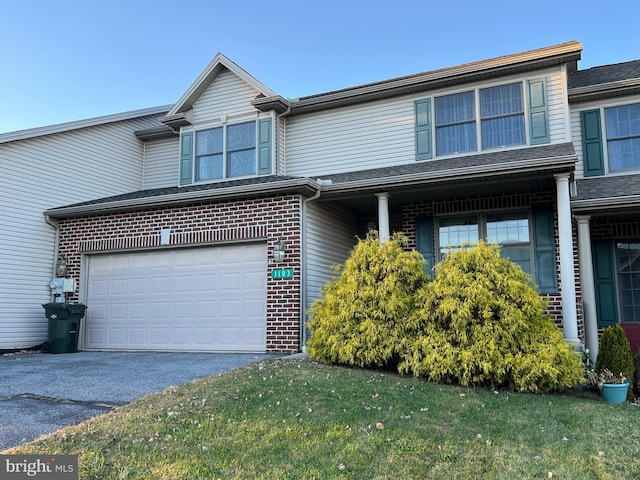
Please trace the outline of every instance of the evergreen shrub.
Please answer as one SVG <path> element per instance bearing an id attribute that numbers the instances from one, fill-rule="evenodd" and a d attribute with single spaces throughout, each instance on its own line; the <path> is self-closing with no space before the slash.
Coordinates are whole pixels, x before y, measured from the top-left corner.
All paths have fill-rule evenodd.
<path id="1" fill-rule="evenodd" d="M 449 254 L 436 268 L 435 279 L 420 290 L 418 302 L 420 306 L 408 323 L 416 336 L 405 338 L 403 359 L 399 365 L 399 370 L 437 382 L 508 388 L 516 391 L 545 392 L 570 388 L 584 381 L 582 363 L 573 346 L 564 341 L 561 331 L 544 313 L 546 305 L 528 275 L 516 264 L 500 257 L 498 247 L 481 242 L 474 247 L 470 246 Z"/>
<path id="2" fill-rule="evenodd" d="M 634 377 L 635 366 L 630 344 L 621 326 L 617 324 L 614 326 L 606 327 L 601 335 L 599 349 L 595 367 L 595 372 L 600 373 L 606 369 L 617 375 L 623 374 L 632 385 Z"/>
<path id="3" fill-rule="evenodd" d="M 404 251 L 407 240 L 402 234 L 395 234 L 390 241 L 380 244 L 378 235 L 374 232 L 358 242 L 343 266 L 334 267 L 338 276 L 323 287 L 320 298 L 311 305 L 309 312 L 309 326 L 313 333 L 306 344 L 310 357 L 324 362 L 367 367 L 395 368 L 400 358 L 402 341 L 408 333 L 406 319 L 416 307 L 416 293 L 427 281 L 429 277 L 425 273 L 425 260 L 417 251 Z"/>

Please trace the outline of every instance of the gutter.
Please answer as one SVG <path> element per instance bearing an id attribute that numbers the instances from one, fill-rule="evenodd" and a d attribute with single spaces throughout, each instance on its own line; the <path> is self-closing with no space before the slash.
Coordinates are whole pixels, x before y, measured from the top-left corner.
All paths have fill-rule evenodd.
<path id="1" fill-rule="evenodd" d="M 611 197 L 580 200 L 575 200 L 571 201 L 571 206 L 573 211 L 577 210 L 581 211 L 588 210 L 605 210 L 614 208 L 617 210 L 621 208 L 631 208 L 640 206 L 640 195 L 629 195 L 627 196 Z"/>

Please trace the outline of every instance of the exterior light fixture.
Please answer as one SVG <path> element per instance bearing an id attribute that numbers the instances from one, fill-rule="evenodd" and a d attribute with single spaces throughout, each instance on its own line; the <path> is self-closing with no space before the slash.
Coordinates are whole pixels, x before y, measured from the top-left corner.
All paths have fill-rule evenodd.
<path id="1" fill-rule="evenodd" d="M 286 250 L 284 242 L 280 239 L 274 246 L 273 253 L 273 259 L 274 263 L 281 263 L 284 261 L 285 257 Z"/>
<path id="2" fill-rule="evenodd" d="M 59 277 L 65 277 L 67 274 L 68 265 L 66 260 L 64 257 L 60 256 L 57 261 L 56 264 L 56 276 Z"/>

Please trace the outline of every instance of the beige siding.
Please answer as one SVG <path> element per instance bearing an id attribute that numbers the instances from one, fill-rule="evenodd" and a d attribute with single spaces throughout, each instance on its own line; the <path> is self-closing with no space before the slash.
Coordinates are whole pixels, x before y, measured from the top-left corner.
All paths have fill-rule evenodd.
<path id="1" fill-rule="evenodd" d="M 257 110 L 249 103 L 258 96 L 259 92 L 229 71 L 225 71 L 220 74 L 195 103 L 193 109 L 193 121 L 194 125 L 214 121 L 219 121 L 222 115 L 226 115 L 230 116 L 255 113 L 257 117 Z"/>
<path id="2" fill-rule="evenodd" d="M 547 92 L 549 103 L 549 123 L 551 143 L 567 142 L 569 137 L 566 131 L 566 104 L 564 98 L 564 76 L 558 68 L 533 73 L 528 77 L 517 76 L 461 87 L 455 90 L 442 89 L 423 94 L 378 101 L 353 107 L 348 107 L 287 119 L 286 140 L 287 174 L 316 177 L 328 174 L 393 166 L 415 162 L 414 105 L 415 100 L 510 83 L 543 78 L 547 78 Z M 468 154 L 473 155 L 481 152 L 475 151 Z"/>
<path id="3" fill-rule="evenodd" d="M 571 104 L 571 129 L 574 148 L 578 157 L 578 163 L 576 167 L 576 178 L 584 178 L 583 150 L 580 117 L 580 111 L 591 110 L 602 107 L 604 108 L 621 105 L 635 103 L 640 103 L 640 95 L 636 95 L 628 97 L 594 101 L 577 104 Z M 607 158 L 606 143 L 603 147 L 603 152 L 605 156 L 605 170 L 608 170 L 606 156 Z M 601 119 L 604 128 L 604 112 L 601 112 Z"/>
<path id="4" fill-rule="evenodd" d="M 570 114 L 566 110 L 566 90 L 564 76 L 560 73 L 553 75 L 546 76 L 547 93 L 549 104 L 549 130 L 551 143 L 561 143 L 569 141 L 569 132 L 566 132 L 566 117 Z"/>
<path id="5" fill-rule="evenodd" d="M 357 241 L 356 236 L 359 232 L 359 219 L 350 213 L 335 209 L 316 202 L 307 203 L 306 245 L 306 302 L 307 308 L 318 297 L 321 287 L 333 278 L 336 274 L 331 267 L 342 263 L 346 260 Z"/>
<path id="6" fill-rule="evenodd" d="M 179 137 L 156 140 L 146 142 L 144 156 L 144 178 L 143 189 L 151 189 L 177 186 L 179 181 Z"/>
<path id="7" fill-rule="evenodd" d="M 156 117 L 145 117 L 0 144 L 0 165 L 2 169 L 2 208 L 0 214 L 0 349 L 31 347 L 47 340 L 47 324 L 41 304 L 51 301 L 49 283 L 52 277 L 55 240 L 55 229 L 45 222 L 43 211 L 47 209 L 140 189 L 142 184 L 142 142 L 133 135 L 133 131 L 158 126 Z"/>

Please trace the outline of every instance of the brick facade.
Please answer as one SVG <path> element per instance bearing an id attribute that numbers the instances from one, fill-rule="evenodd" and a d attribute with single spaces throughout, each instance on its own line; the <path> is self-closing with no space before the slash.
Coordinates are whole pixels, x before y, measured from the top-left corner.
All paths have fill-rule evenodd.
<path id="1" fill-rule="evenodd" d="M 296 352 L 300 351 L 301 265 L 301 198 L 296 195 L 272 197 L 239 199 L 235 201 L 200 203 L 186 206 L 73 218 L 60 221 L 60 254 L 67 259 L 69 276 L 77 281 L 81 292 L 80 276 L 82 256 L 97 253 L 114 253 L 156 248 L 163 248 L 225 244 L 243 241 L 263 241 L 267 243 L 268 259 L 272 258 L 273 247 L 280 240 L 285 241 L 287 252 L 285 261 L 276 268 L 294 269 L 294 279 L 271 279 L 271 272 L 274 267 L 269 261 L 266 274 L 267 281 L 266 348 L 268 352 Z M 161 245 L 161 229 L 169 227 L 170 231 L 169 245 Z M 70 301 L 78 301 L 77 293 Z"/>

